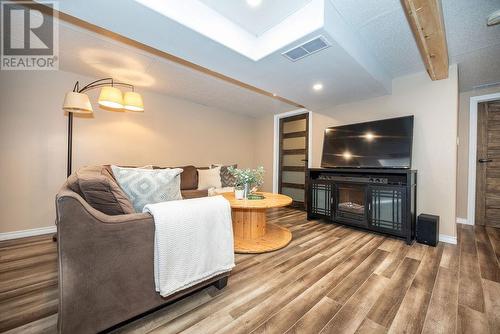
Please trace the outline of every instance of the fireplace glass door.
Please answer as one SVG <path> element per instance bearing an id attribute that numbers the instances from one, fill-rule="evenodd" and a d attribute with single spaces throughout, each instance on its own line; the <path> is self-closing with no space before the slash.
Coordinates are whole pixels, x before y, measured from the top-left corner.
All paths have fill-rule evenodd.
<path id="1" fill-rule="evenodd" d="M 405 231 L 404 229 L 405 213 L 406 193 L 404 187 L 392 186 L 379 187 L 377 186 L 370 186 L 369 195 L 370 193 L 369 215 L 371 228 L 382 231 L 404 236 Z"/>
<path id="2" fill-rule="evenodd" d="M 365 209 L 366 205 L 366 185 L 356 184 L 336 184 L 337 197 L 335 208 L 335 218 L 339 220 L 360 225 L 366 225 L 366 213 Z"/>
<path id="3" fill-rule="evenodd" d="M 333 187 L 330 182 L 326 182 L 319 180 L 312 180 L 309 185 L 311 193 L 310 197 L 311 203 L 310 212 L 316 216 L 319 216 L 327 219 L 331 219 L 332 200 L 333 198 Z"/>

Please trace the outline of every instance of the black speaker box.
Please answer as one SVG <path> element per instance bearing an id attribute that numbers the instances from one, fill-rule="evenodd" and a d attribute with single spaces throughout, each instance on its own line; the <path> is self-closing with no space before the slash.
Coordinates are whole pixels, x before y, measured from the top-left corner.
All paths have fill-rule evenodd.
<path id="1" fill-rule="evenodd" d="M 426 214 L 420 214 L 417 219 L 416 234 L 416 238 L 417 242 L 435 247 L 437 245 L 439 238 L 438 233 L 439 235 L 439 216 L 432 215 Z"/>

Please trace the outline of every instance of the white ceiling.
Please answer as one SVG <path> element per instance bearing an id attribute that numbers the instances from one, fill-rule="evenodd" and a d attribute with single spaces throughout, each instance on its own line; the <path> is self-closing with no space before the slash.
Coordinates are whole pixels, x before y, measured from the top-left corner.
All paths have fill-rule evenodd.
<path id="1" fill-rule="evenodd" d="M 84 1 L 68 0 L 60 3 L 60 10 L 84 20 L 210 69 L 299 103 L 315 111 L 335 105 L 387 94 L 391 92 L 391 78 L 372 54 L 344 21 L 329 1 L 319 0 L 310 0 L 300 12 L 295 12 L 292 16 L 303 13 L 306 18 L 310 14 L 309 9 L 318 14 L 314 21 L 324 23 L 322 27 L 309 32 L 310 26 L 304 25 L 308 29 L 299 31 L 301 36 L 258 61 L 254 61 L 249 57 L 222 45 L 219 36 L 208 38 L 206 32 L 197 32 L 200 27 L 196 22 L 189 28 L 177 21 L 185 22 L 190 17 L 200 18 L 192 11 L 188 11 L 186 17 L 179 9 L 179 2 L 171 0 L 164 1 L 156 0 L 147 2 L 147 6 L 143 6 L 144 1 L 121 0 L 118 7 L 111 1 L 90 0 Z M 332 46 L 322 51 L 296 62 L 292 62 L 282 56 L 281 52 L 321 34 L 331 42 Z M 287 29 L 283 34 L 279 25 L 258 38 L 263 41 L 268 34 L 274 34 L 279 44 L 291 37 Z M 195 0 L 184 0 L 182 6 L 199 9 L 199 2 Z M 313 91 L 312 85 L 317 82 L 323 82 L 324 89 L 320 92 Z M 218 23 L 226 25 L 220 18 L 216 17 Z M 292 17 L 288 17 L 285 21 L 293 23 Z M 165 14 L 174 15 L 175 21 Z M 211 14 L 201 8 L 202 13 Z"/>
<path id="2" fill-rule="evenodd" d="M 246 0 L 199 0 L 203 3 L 243 28 L 255 36 L 261 35 L 268 30 L 276 25 L 311 1 L 312 0 L 282 0 L 262 1 L 260 5 L 256 7 L 249 6 Z"/>
<path id="3" fill-rule="evenodd" d="M 413 36 L 399 0 L 263 0 L 259 8 L 250 8 L 244 0 L 123 0 L 106 1 L 96 0 L 66 0 L 59 3 L 61 11 L 223 74 L 302 104 L 312 110 L 318 110 L 336 105 L 391 93 L 391 78 L 425 70 Z M 459 83 L 461 91 L 469 90 L 476 86 L 500 81 L 500 26 L 486 27 L 485 22 L 487 14 L 500 7 L 500 0 L 442 0 L 451 63 L 459 63 Z M 184 77 L 184 69 L 175 64 L 165 64 L 162 58 L 149 63 L 145 72 L 156 80 L 151 89 L 170 92 L 174 95 L 237 110 L 244 113 L 256 114 L 248 105 L 255 94 L 241 93 L 242 100 L 223 101 L 225 94 L 218 93 L 215 87 L 224 86 L 228 90 L 241 90 L 226 83 L 208 84 L 213 78 L 200 77 L 196 72 Z M 283 57 L 280 53 L 321 34 L 332 43 L 331 47 L 293 63 Z M 257 114 L 281 111 L 283 106 L 269 108 L 265 96 Z M 317 82 L 323 83 L 324 89 L 320 92 L 312 91 L 312 85 Z"/>
<path id="4" fill-rule="evenodd" d="M 150 9 L 162 17 L 161 24 L 165 29 L 170 27 L 168 20 L 177 23 L 222 45 L 254 61 L 258 61 L 285 46 L 319 29 L 324 27 L 324 0 L 312 0 L 307 2 L 298 10 L 287 16 L 262 34 L 257 36 L 242 28 L 233 18 L 225 16 L 198 0 L 185 0 L 181 1 L 169 0 L 134 0 L 146 9 Z M 245 6 L 242 11 L 242 17 L 247 17 L 255 9 Z M 277 19 L 277 15 L 268 15 L 271 18 Z M 259 19 L 254 24 L 258 26 Z M 139 32 L 138 36 L 144 37 Z"/>
<path id="5" fill-rule="evenodd" d="M 480 86 L 494 84 L 500 84 L 500 25 L 488 27 L 486 24 L 486 18 L 493 12 L 500 9 L 500 0 L 443 0 L 442 4 L 447 34 L 447 40 L 451 61 L 459 64 L 459 87 L 461 91 L 468 91 Z"/>
<path id="6" fill-rule="evenodd" d="M 341 15 L 359 35 L 362 40 L 368 47 L 384 68 L 394 77 L 425 70 L 420 54 L 401 5 L 400 0 L 378 0 L 374 1 L 358 0 L 330 0 Z"/>
<path id="7" fill-rule="evenodd" d="M 227 111 L 256 117 L 291 110 L 291 106 L 278 100 L 256 93 L 200 72 L 142 51 L 121 43 L 96 34 L 67 23 L 62 23 L 59 28 L 60 42 L 60 69 L 66 71 L 77 73 L 96 78 L 107 77 L 112 77 L 117 80 L 133 84 L 140 90 L 145 89 L 192 101 L 196 103 Z"/>
<path id="8" fill-rule="evenodd" d="M 450 63 L 457 63 L 459 68 L 459 85 L 460 91 L 472 90 L 475 86 L 500 82 L 500 26 L 486 27 L 486 19 L 489 14 L 496 10 L 500 9 L 500 0 L 442 0 L 442 5 Z M 330 0 L 345 20 L 350 23 L 387 71 L 394 77 L 425 70 L 413 36 L 406 19 L 399 0 Z"/>

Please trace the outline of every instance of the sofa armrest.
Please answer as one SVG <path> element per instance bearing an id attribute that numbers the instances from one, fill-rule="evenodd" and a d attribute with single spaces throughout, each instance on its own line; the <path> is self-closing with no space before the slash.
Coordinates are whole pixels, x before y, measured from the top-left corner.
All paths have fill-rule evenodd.
<path id="1" fill-rule="evenodd" d="M 56 201 L 57 215 L 56 224 L 59 220 L 60 215 L 59 208 L 64 207 L 58 204 L 61 203 L 65 200 L 71 199 L 75 200 L 80 204 L 82 209 L 99 221 L 103 223 L 126 223 L 139 220 L 146 219 L 152 219 L 152 216 L 148 213 L 137 213 L 118 215 L 108 215 L 97 210 L 87 203 L 81 196 L 74 192 L 70 190 L 61 190 L 56 197 Z"/>
<path id="2" fill-rule="evenodd" d="M 93 333 L 101 331 L 113 325 L 159 305 L 165 301 L 155 292 L 153 263 L 154 251 L 154 221 L 151 215 L 142 213 L 111 216 L 99 212 L 86 203 L 78 194 L 68 190 L 62 190 L 56 197 L 59 268 L 59 286 L 60 296 L 58 330 L 63 333 Z"/>

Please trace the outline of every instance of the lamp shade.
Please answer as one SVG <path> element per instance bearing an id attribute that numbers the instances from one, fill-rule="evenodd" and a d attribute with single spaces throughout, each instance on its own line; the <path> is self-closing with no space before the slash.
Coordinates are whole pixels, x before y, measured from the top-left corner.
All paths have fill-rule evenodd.
<path id="1" fill-rule="evenodd" d="M 123 98 L 122 93 L 119 89 L 115 87 L 110 86 L 108 87 L 103 87 L 101 90 L 98 101 L 99 105 L 109 108 L 114 109 L 122 109 L 123 107 Z"/>
<path id="2" fill-rule="evenodd" d="M 93 111 L 90 101 L 87 95 L 83 93 L 73 92 L 66 93 L 63 105 L 63 110 L 67 112 L 76 113 L 92 113 Z"/>
<path id="3" fill-rule="evenodd" d="M 126 92 L 124 95 L 124 109 L 128 110 L 129 111 L 144 111 L 144 109 L 142 97 L 139 93 L 133 92 Z"/>

